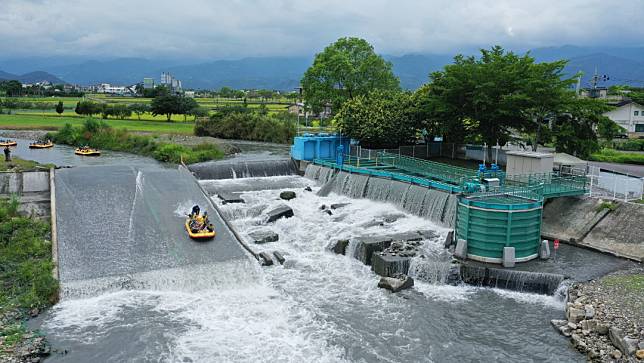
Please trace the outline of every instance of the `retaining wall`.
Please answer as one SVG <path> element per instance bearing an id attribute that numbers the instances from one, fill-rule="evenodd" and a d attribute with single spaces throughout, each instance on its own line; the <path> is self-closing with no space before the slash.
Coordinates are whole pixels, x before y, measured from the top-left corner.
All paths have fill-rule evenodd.
<path id="1" fill-rule="evenodd" d="M 616 202 L 616 207 L 612 209 L 602 207 L 603 200 L 585 197 L 563 197 L 554 199 L 544 206 L 542 232 L 543 237 L 549 239 L 556 239 L 576 245 L 593 249 L 640 262 L 644 260 L 644 205 L 631 203 Z"/>
<path id="2" fill-rule="evenodd" d="M 29 171 L 27 172 L 0 172 L 0 197 L 8 198 L 15 195 L 20 198 L 20 205 L 19 210 L 21 213 L 33 215 L 39 217 L 46 217 L 50 216 L 50 171 Z"/>

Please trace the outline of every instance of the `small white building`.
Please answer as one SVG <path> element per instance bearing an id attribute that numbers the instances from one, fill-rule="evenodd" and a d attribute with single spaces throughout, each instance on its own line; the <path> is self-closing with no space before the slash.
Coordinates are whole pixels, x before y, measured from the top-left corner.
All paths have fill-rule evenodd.
<path id="1" fill-rule="evenodd" d="M 606 116 L 620 126 L 627 130 L 630 136 L 641 136 L 634 133 L 640 133 L 644 136 L 644 106 L 629 100 L 630 101 L 624 101 L 617 104 L 615 109 L 604 113 L 604 116 Z"/>
<path id="2" fill-rule="evenodd" d="M 550 153 L 546 153 L 526 151 L 509 151 L 505 153 L 507 158 L 506 172 L 508 175 L 531 174 L 536 174 L 549 173 L 553 171 L 554 159 L 554 155 Z"/>

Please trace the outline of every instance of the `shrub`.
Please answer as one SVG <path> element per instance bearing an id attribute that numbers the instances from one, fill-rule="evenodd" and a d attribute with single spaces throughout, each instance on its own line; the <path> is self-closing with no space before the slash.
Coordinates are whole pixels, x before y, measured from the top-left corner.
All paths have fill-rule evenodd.
<path id="1" fill-rule="evenodd" d="M 197 120 L 194 131 L 197 136 L 210 136 L 228 139 L 236 139 L 280 143 L 290 143 L 295 134 L 295 124 L 289 120 L 247 111 L 240 112 L 236 111 L 228 112 L 223 112 L 219 111 L 209 119 L 201 120 Z"/>
<path id="2" fill-rule="evenodd" d="M 590 160 L 606 162 L 620 163 L 635 164 L 644 165 L 644 154 L 622 152 L 610 149 L 602 149 L 600 152 L 594 153 L 590 155 Z"/>
<path id="3" fill-rule="evenodd" d="M 185 163 L 191 163 L 223 158 L 224 153 L 215 145 L 207 144 L 192 146 L 185 146 L 167 143 L 159 143 L 152 136 L 132 135 L 124 129 L 114 129 L 104 122 L 92 119 L 88 119 L 79 129 L 67 124 L 57 132 L 48 134 L 47 137 L 57 143 L 79 146 L 86 145 L 97 148 L 134 153 L 153 157 L 161 162 L 180 163 L 182 157 Z"/>

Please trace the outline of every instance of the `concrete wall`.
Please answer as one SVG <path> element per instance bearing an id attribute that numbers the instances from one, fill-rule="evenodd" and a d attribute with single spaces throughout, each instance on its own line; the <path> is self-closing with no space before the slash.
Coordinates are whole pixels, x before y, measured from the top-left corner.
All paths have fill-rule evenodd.
<path id="1" fill-rule="evenodd" d="M 50 187 L 49 180 L 49 171 L 35 171 L 31 172 L 22 172 L 24 173 L 6 172 L 0 173 L 0 195 L 20 194 L 34 192 L 48 192 Z"/>
<path id="2" fill-rule="evenodd" d="M 543 213 L 542 236 L 548 239 L 559 239 L 565 242 L 609 253 L 638 261 L 644 261 L 644 205 L 618 202 L 614 210 L 600 207 L 603 201 L 599 199 L 583 197 L 564 197 L 551 200 L 544 206 Z"/>
<path id="3" fill-rule="evenodd" d="M 35 171 L 31 172 L 25 172 L 21 173 L 7 172 L 0 173 L 0 197 L 10 197 L 16 194 L 20 199 L 20 205 L 19 209 L 20 213 L 40 217 L 49 217 L 51 212 L 50 203 L 50 184 L 49 171 Z"/>

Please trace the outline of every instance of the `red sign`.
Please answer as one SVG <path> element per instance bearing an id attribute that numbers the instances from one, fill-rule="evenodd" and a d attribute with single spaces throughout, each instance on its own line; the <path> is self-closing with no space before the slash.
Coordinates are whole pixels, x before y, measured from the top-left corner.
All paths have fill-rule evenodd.
<path id="1" fill-rule="evenodd" d="M 554 241 L 554 248 L 555 250 L 559 248 L 559 241 L 560 240 L 556 239 Z"/>

